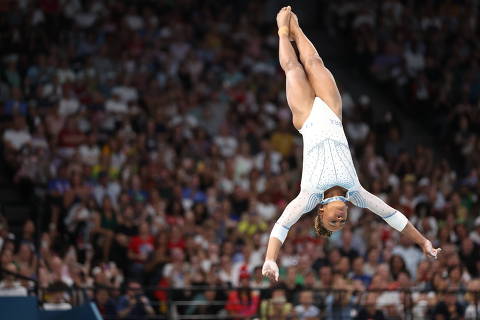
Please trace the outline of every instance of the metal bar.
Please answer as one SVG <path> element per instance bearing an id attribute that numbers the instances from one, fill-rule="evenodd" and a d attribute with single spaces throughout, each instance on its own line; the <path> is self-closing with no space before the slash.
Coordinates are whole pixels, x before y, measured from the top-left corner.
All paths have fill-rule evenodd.
<path id="1" fill-rule="evenodd" d="M 224 305 L 225 303 L 225 301 L 219 301 L 221 300 L 213 301 L 200 301 L 196 300 L 198 301 L 176 301 L 172 303 L 175 305 Z"/>
<path id="2" fill-rule="evenodd" d="M 480 292 L 476 291 L 474 292 L 474 296 L 475 312 L 475 319 L 479 320 L 478 299 L 478 293 Z"/>
<path id="3" fill-rule="evenodd" d="M 204 320 L 217 319 L 226 319 L 239 318 L 237 317 L 233 317 L 230 315 L 181 315 L 177 317 L 179 318 L 177 319 L 192 320 L 201 320 L 206 319 Z M 257 315 L 255 315 L 251 317 L 245 317 L 248 318 L 254 318 L 259 316 Z"/>

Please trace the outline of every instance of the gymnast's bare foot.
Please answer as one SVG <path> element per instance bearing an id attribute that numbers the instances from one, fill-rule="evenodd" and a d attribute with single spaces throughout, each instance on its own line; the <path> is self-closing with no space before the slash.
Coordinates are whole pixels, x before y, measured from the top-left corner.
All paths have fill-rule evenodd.
<path id="1" fill-rule="evenodd" d="M 290 18 L 291 10 L 291 6 L 286 6 L 288 7 L 283 7 L 278 13 L 276 18 L 279 31 L 283 30 L 287 30 L 289 32 Z M 289 37 L 291 35 L 288 33 Z"/>
<path id="2" fill-rule="evenodd" d="M 295 40 L 301 31 L 298 20 L 298 18 L 294 12 L 291 12 L 290 16 L 289 29 L 290 33 L 290 37 L 294 40 Z"/>

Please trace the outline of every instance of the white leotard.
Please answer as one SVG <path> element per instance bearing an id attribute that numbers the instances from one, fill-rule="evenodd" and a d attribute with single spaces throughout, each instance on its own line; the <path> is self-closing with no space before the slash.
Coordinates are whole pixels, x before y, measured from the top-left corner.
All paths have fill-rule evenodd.
<path id="1" fill-rule="evenodd" d="M 324 198 L 325 191 L 335 186 L 340 186 L 347 190 L 346 199 L 355 205 L 363 208 L 367 208 L 383 218 L 388 223 L 397 230 L 403 230 L 408 221 L 404 215 L 391 207 L 377 197 L 365 190 L 360 183 L 353 162 L 348 144 L 341 121 L 335 113 L 328 106 L 324 101 L 316 96 L 310 114 L 299 131 L 303 137 L 303 165 L 301 185 L 301 192 L 286 208 L 274 227 L 271 236 L 275 236 L 283 242 L 291 226 L 304 214 L 315 208 Z"/>
<path id="2" fill-rule="evenodd" d="M 324 192 L 332 187 L 337 186 L 343 187 L 347 190 L 352 191 L 360 186 L 347 141 L 341 121 L 338 117 L 318 96 L 314 101 L 310 114 L 299 131 L 303 137 L 303 167 L 301 185 L 302 189 L 318 194 L 322 201 Z"/>

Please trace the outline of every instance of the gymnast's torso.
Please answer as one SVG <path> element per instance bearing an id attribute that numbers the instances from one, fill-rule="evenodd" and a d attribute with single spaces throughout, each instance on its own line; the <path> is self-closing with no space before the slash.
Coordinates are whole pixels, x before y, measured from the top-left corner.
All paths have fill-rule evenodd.
<path id="1" fill-rule="evenodd" d="M 338 117 L 328 106 L 324 101 L 317 97 L 314 101 L 312 109 L 307 119 L 299 131 L 303 137 L 303 167 L 301 183 L 301 189 L 318 195 L 321 202 L 325 191 L 333 187 L 338 186 L 348 190 L 347 199 L 354 194 L 360 186 L 359 180 L 354 166 L 346 136 L 341 121 Z"/>

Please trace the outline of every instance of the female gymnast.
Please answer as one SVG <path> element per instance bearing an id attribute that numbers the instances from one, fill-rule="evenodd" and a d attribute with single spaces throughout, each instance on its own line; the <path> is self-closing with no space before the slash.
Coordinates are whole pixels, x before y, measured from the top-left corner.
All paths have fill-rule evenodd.
<path id="1" fill-rule="evenodd" d="M 361 186 L 354 167 L 347 140 L 342 125 L 342 101 L 334 79 L 331 73 L 325 66 L 315 48 L 300 28 L 297 18 L 289 6 L 281 9 L 277 15 L 279 42 L 279 58 L 280 64 L 286 75 L 286 91 L 287 101 L 292 112 L 293 124 L 303 137 L 303 165 L 300 194 L 289 203 L 274 226 L 270 236 L 262 273 L 270 279 L 278 281 L 279 271 L 276 262 L 280 248 L 286 237 L 289 229 L 304 214 L 310 211 L 320 204 L 317 215 L 313 221 L 318 235 L 329 236 L 335 231 L 341 230 L 347 219 L 347 202 L 349 201 L 358 207 L 367 208 L 381 217 L 391 226 L 412 240 L 422 248 L 425 254 L 436 258 L 441 249 L 434 249 L 431 244 L 408 220 L 403 214 L 388 205 L 380 199 L 367 191 Z M 291 40 L 296 42 L 300 57 L 300 62 L 292 45 Z"/>

